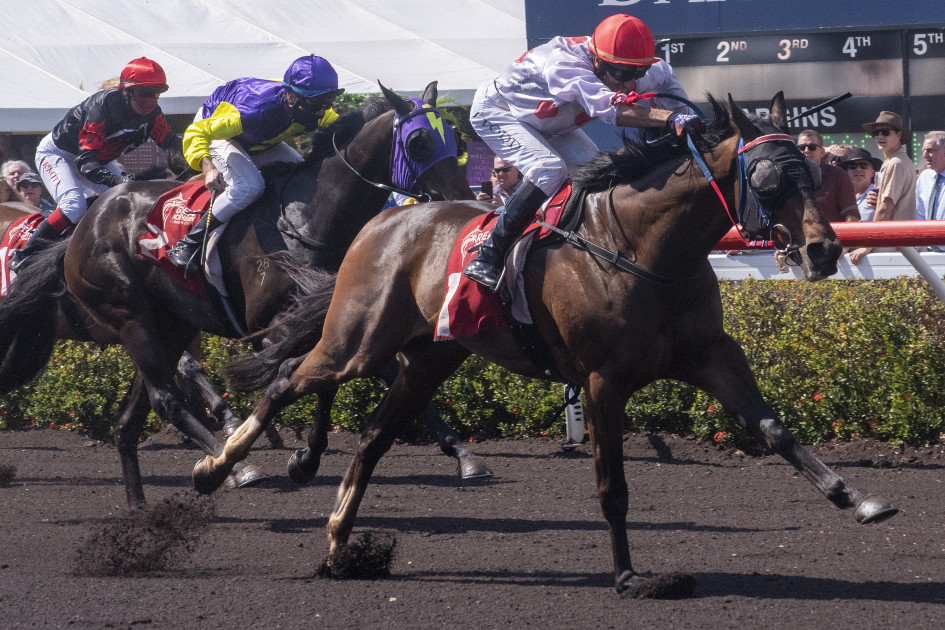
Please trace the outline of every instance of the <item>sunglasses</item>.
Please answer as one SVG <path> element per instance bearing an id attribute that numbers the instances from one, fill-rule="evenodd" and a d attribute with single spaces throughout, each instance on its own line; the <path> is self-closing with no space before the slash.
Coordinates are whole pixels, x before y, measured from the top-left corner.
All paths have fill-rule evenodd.
<path id="1" fill-rule="evenodd" d="M 808 150 L 813 151 L 819 148 L 822 148 L 821 145 L 813 144 L 798 144 L 798 149 L 802 151 Z"/>
<path id="2" fill-rule="evenodd" d="M 33 182 L 17 182 L 17 190 L 21 190 L 24 188 L 29 188 L 40 187 L 41 184 Z"/>
<path id="3" fill-rule="evenodd" d="M 132 96 L 140 98 L 159 98 L 161 91 L 152 89 L 135 88 L 132 92 Z"/>
<path id="4" fill-rule="evenodd" d="M 514 167 L 502 167 L 500 168 L 494 168 L 493 167 L 492 172 L 496 174 L 505 173 L 509 172 Z"/>
<path id="5" fill-rule="evenodd" d="M 601 70 L 620 82 L 625 82 L 642 78 L 649 70 L 649 66 L 632 66 L 612 64 L 601 60 L 600 65 Z"/>
<path id="6" fill-rule="evenodd" d="M 299 101 L 299 106 L 303 111 L 312 112 L 316 112 L 325 111 L 334 105 L 333 100 L 317 99 L 301 98 Z"/>
<path id="7" fill-rule="evenodd" d="M 844 170 L 854 170 L 859 169 L 866 170 L 872 168 L 872 164 L 865 162 L 858 162 L 854 163 L 850 163 L 843 166 Z"/>
<path id="8" fill-rule="evenodd" d="M 869 134 L 873 137 L 881 136 L 885 137 L 891 134 L 895 130 L 888 128 L 881 129 L 876 129 Z"/>

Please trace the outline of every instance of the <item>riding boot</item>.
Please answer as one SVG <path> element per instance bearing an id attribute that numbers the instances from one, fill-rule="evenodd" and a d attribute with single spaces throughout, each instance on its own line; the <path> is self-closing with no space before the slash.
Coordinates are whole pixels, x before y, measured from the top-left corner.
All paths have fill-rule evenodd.
<path id="1" fill-rule="evenodd" d="M 167 256 L 174 265 L 185 270 L 185 276 L 191 265 L 197 261 L 207 234 L 222 223 L 208 210 L 202 218 L 194 225 L 186 236 L 181 239 L 170 249 L 166 251 Z"/>
<path id="2" fill-rule="evenodd" d="M 71 223 L 68 223 L 65 230 L 61 231 L 49 223 L 48 219 L 44 219 L 37 227 L 31 235 L 26 245 L 22 249 L 11 251 L 9 258 L 8 266 L 11 271 L 17 272 L 24 263 L 32 254 L 46 246 L 51 242 L 57 240 L 71 227 Z M 64 220 L 64 216 L 60 215 Z"/>
<path id="3" fill-rule="evenodd" d="M 493 291 L 497 291 L 504 268 L 506 255 L 515 241 L 534 219 L 537 212 L 547 197 L 546 193 L 530 182 L 525 182 L 511 196 L 487 240 L 481 245 L 479 255 L 464 268 L 463 275 Z"/>

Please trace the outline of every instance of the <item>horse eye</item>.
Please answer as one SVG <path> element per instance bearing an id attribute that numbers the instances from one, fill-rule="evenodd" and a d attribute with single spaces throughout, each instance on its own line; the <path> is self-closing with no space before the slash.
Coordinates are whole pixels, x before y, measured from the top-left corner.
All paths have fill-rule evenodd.
<path id="1" fill-rule="evenodd" d="M 761 197 L 771 197 L 777 194 L 781 185 L 781 171 L 775 163 L 769 160 L 763 159 L 756 162 L 750 173 L 749 183 L 752 190 Z"/>
<path id="2" fill-rule="evenodd" d="M 430 160 L 434 157 L 435 149 L 431 132 L 426 129 L 418 129 L 410 133 L 407 138 L 405 144 L 406 154 L 413 160 L 419 162 L 426 162 Z"/>

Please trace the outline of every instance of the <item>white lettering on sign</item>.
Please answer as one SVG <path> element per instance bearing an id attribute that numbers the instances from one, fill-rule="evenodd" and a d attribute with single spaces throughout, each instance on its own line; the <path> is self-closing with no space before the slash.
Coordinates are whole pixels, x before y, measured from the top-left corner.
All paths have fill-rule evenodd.
<path id="1" fill-rule="evenodd" d="M 780 51 L 777 55 L 778 59 L 785 60 L 789 59 L 791 55 L 791 51 L 795 49 L 804 49 L 808 47 L 809 43 L 806 38 L 802 38 L 798 39 L 783 39 L 779 41 L 779 45 Z"/>
<path id="2" fill-rule="evenodd" d="M 686 44 L 681 42 L 679 43 L 666 43 L 661 46 L 661 50 L 663 51 L 664 55 L 664 61 L 671 64 L 671 55 L 674 53 L 683 53 L 685 45 Z"/>
<path id="3" fill-rule="evenodd" d="M 921 56 L 927 53 L 928 49 L 928 44 L 938 44 L 945 43 L 945 35 L 941 32 L 934 32 L 932 33 L 918 33 L 914 34 L 913 51 L 916 56 Z"/>
<path id="4" fill-rule="evenodd" d="M 601 0 L 597 6 L 628 6 L 637 4 L 644 0 Z M 727 0 L 684 0 L 689 3 L 697 3 L 724 2 Z M 672 0 L 653 0 L 653 4 L 670 4 Z"/>
<path id="5" fill-rule="evenodd" d="M 727 53 L 734 51 L 743 51 L 747 50 L 747 41 L 741 40 L 739 41 L 721 41 L 717 46 L 717 48 L 720 52 L 716 59 L 717 62 L 722 63 L 726 63 L 730 61 Z"/>
<path id="6" fill-rule="evenodd" d="M 859 48 L 868 47 L 871 45 L 871 40 L 869 36 L 851 36 L 846 39 L 841 52 L 848 55 L 852 58 L 855 58 Z"/>

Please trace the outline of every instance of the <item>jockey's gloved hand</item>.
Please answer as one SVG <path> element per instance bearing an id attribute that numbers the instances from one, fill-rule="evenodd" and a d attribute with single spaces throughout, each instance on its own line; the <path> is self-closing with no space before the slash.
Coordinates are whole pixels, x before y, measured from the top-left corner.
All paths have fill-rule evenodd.
<path id="1" fill-rule="evenodd" d="M 698 115 L 690 114 L 678 113 L 673 115 L 668 119 L 667 124 L 668 130 L 678 136 L 682 136 L 684 133 L 688 133 L 700 131 L 705 128 L 705 123 Z"/>

